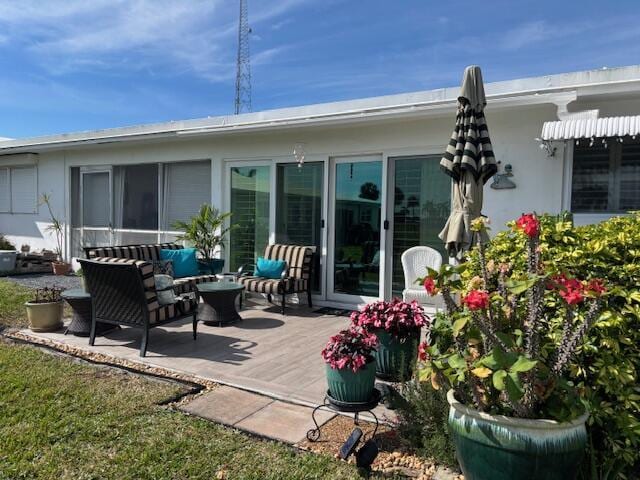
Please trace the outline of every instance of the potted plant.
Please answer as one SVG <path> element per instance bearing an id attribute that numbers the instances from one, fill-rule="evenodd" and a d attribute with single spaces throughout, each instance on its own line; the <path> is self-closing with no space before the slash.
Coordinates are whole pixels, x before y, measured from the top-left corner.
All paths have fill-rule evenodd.
<path id="1" fill-rule="evenodd" d="M 178 221 L 173 224 L 174 229 L 184 232 L 176 238 L 180 241 L 186 241 L 193 245 L 198 251 L 201 257 L 199 261 L 203 271 L 206 273 L 220 273 L 224 267 L 224 259 L 213 258 L 218 247 L 223 248 L 226 234 L 230 231 L 231 227 L 225 227 L 226 220 L 231 216 L 230 212 L 224 213 L 220 213 L 218 209 L 208 204 L 203 204 L 200 209 L 199 213 L 187 222 L 182 221 Z"/>
<path id="2" fill-rule="evenodd" d="M 326 373 L 329 392 L 332 398 L 341 402 L 356 403 L 362 403 L 371 400 L 374 392 L 375 378 L 375 360 L 373 354 L 378 343 L 375 335 L 360 327 L 353 327 L 341 331 L 336 335 L 332 336 L 322 352 L 322 356 L 326 364 Z"/>
<path id="3" fill-rule="evenodd" d="M 415 366 L 422 327 L 429 324 L 429 320 L 421 306 L 415 301 L 408 303 L 396 298 L 391 301 L 377 301 L 366 305 L 358 311 L 351 314 L 351 321 L 353 325 L 360 326 L 374 333 L 379 341 L 379 346 L 374 355 L 376 359 L 376 373 L 379 378 L 395 381 L 405 381 L 412 377 Z"/>
<path id="4" fill-rule="evenodd" d="M 574 479 L 585 450 L 587 438 L 585 424 L 588 417 L 568 368 L 569 359 L 580 346 L 584 333 L 599 318 L 606 290 L 600 279 L 580 280 L 554 270 L 552 259 L 544 259 L 540 247 L 540 224 L 535 214 L 522 215 L 515 225 L 516 234 L 527 238 L 527 268 L 520 274 L 508 264 L 497 265 L 485 261 L 483 244 L 476 247 L 482 274 L 475 276 L 468 275 L 464 264 L 459 266 L 443 265 L 439 272 L 432 271 L 423 279 L 426 290 L 432 295 L 441 292 L 445 305 L 445 313 L 438 316 L 432 332 L 432 345 L 421 344 L 419 379 L 431 381 L 434 388 L 449 388 L 448 399 L 450 405 L 449 422 L 456 447 L 457 458 L 467 480 L 537 479 Z M 486 229 L 485 220 L 473 221 L 472 229 L 478 233 Z"/>
<path id="5" fill-rule="evenodd" d="M 63 260 L 64 227 L 62 223 L 54 214 L 51 205 L 49 194 L 43 193 L 41 197 L 41 204 L 46 206 L 51 220 L 50 225 L 45 229 L 54 235 L 56 240 L 56 246 L 54 251 L 57 259 L 52 262 L 53 273 L 56 275 L 67 275 L 71 269 L 71 265 Z"/>
<path id="6" fill-rule="evenodd" d="M 62 327 L 63 303 L 60 289 L 47 287 L 35 290 L 35 298 L 31 301 L 25 303 L 29 325 L 34 332 L 48 332 L 57 330 Z"/>

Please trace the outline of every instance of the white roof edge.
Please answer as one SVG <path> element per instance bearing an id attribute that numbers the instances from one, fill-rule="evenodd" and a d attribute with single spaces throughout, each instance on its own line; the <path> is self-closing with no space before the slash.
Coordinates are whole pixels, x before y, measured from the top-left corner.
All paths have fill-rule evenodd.
<path id="1" fill-rule="evenodd" d="M 360 121 L 383 117 L 439 114 L 448 111 L 456 102 L 459 86 L 432 90 L 279 109 L 245 114 L 214 117 L 63 134 L 4 141 L 0 141 L 0 155 L 24 152 L 33 152 L 95 144 L 188 135 L 209 135 L 219 133 Z M 503 108 L 517 105 L 555 103 L 559 101 L 558 96 L 575 95 L 582 88 L 591 94 L 600 87 L 605 92 L 610 88 L 639 83 L 633 89 L 640 92 L 640 65 L 633 66 L 568 73 L 489 83 L 485 84 L 489 108 Z"/>
<path id="2" fill-rule="evenodd" d="M 597 137 L 613 137 L 636 136 L 640 135 L 640 115 L 634 116 L 623 116 L 594 118 L 590 119 L 586 118 L 564 120 L 558 121 L 544 122 L 542 132 L 541 139 L 547 141 L 561 141 L 573 139 L 577 139 Z"/>

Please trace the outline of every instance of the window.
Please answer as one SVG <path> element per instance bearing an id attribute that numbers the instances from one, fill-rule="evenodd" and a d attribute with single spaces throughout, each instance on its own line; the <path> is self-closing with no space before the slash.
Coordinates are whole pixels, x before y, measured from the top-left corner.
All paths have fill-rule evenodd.
<path id="1" fill-rule="evenodd" d="M 36 167 L 32 166 L 18 167 L 0 168 L 0 212 L 9 213 L 27 213 L 32 214 L 37 212 L 37 182 Z"/>
<path id="2" fill-rule="evenodd" d="M 571 210 L 575 213 L 623 213 L 630 210 L 640 209 L 640 142 L 628 141 L 620 143 L 611 138 L 606 148 L 597 138 L 595 146 L 577 145 L 574 148 L 571 203 Z"/>
<path id="3" fill-rule="evenodd" d="M 157 230 L 158 226 L 158 165 L 154 164 L 144 165 L 119 166 L 113 167 L 114 228 L 120 228 L 138 230 Z"/>
<path id="4" fill-rule="evenodd" d="M 201 161 L 173 163 L 164 165 L 164 198 L 161 223 L 163 229 L 169 231 L 176 230 L 171 226 L 177 221 L 187 221 L 198 213 L 202 204 L 211 203 L 211 166 L 210 161 Z"/>

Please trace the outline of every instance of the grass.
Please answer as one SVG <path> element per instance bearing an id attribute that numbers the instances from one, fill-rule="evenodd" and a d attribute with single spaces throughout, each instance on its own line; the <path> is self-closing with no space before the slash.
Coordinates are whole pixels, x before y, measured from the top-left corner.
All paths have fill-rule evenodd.
<path id="1" fill-rule="evenodd" d="M 26 313 L 24 303 L 32 298 L 32 290 L 7 280 L 0 279 L 0 324 L 10 327 L 23 327 L 27 326 Z"/>
<path id="2" fill-rule="evenodd" d="M 327 456 L 298 452 L 282 444 L 262 440 L 158 405 L 162 401 L 180 392 L 181 387 L 110 369 L 81 364 L 64 357 L 53 356 L 35 348 L 4 343 L 0 337 L 0 476 L 0 480 L 11 479 L 170 479 L 359 479 L 356 468 Z M 25 325 L 23 302 L 30 296 L 30 290 L 0 279 L 0 323 L 11 326 Z"/>
<path id="3" fill-rule="evenodd" d="M 216 479 L 221 471 L 227 479 L 285 479 L 358 478 L 356 470 L 349 465 L 335 461 L 331 457 L 297 452 L 281 444 L 260 440 L 224 427 L 158 406 L 159 402 L 179 392 L 179 387 L 108 369 L 79 364 L 64 358 L 55 357 L 30 347 L 0 344 L 0 439 L 0 479 L 83 479 L 106 478 L 169 479 Z"/>

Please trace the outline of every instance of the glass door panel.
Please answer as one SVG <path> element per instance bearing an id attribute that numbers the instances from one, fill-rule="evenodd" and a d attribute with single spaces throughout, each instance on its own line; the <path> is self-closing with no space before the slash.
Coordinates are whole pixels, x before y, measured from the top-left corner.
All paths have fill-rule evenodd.
<path id="1" fill-rule="evenodd" d="M 320 291 L 320 258 L 322 235 L 322 214 L 324 162 L 310 162 L 300 167 L 296 164 L 277 164 L 276 201 L 276 243 L 310 246 L 316 246 L 316 254 L 314 258 L 312 289 L 316 292 Z"/>
<path id="2" fill-rule="evenodd" d="M 334 250 L 332 270 L 334 279 L 333 288 L 334 293 L 370 297 L 378 297 L 380 293 L 380 255 L 382 199 L 382 161 L 357 161 L 337 162 L 335 168 L 333 221 L 334 225 Z"/>
<path id="3" fill-rule="evenodd" d="M 110 172 L 106 171 L 100 172 L 83 172 L 82 177 L 82 196 L 81 200 L 82 204 L 82 227 L 108 227 L 112 226 L 111 215 L 111 191 Z"/>
<path id="4" fill-rule="evenodd" d="M 444 246 L 438 235 L 444 226 L 450 212 L 450 201 L 451 185 L 449 177 L 441 173 L 439 165 L 440 156 L 428 156 L 400 157 L 389 159 L 394 162 L 393 200 L 392 283 L 392 296 L 401 296 L 404 285 L 404 276 L 400 258 L 403 252 L 409 248 L 420 245 L 431 247 L 441 252 L 446 259 Z"/>
<path id="5" fill-rule="evenodd" d="M 230 210 L 232 214 L 231 223 L 234 227 L 230 232 L 228 246 L 229 250 L 230 270 L 235 271 L 244 264 L 254 264 L 257 257 L 262 256 L 269 239 L 269 214 L 270 166 L 254 166 L 252 167 L 231 167 L 230 172 Z"/>

